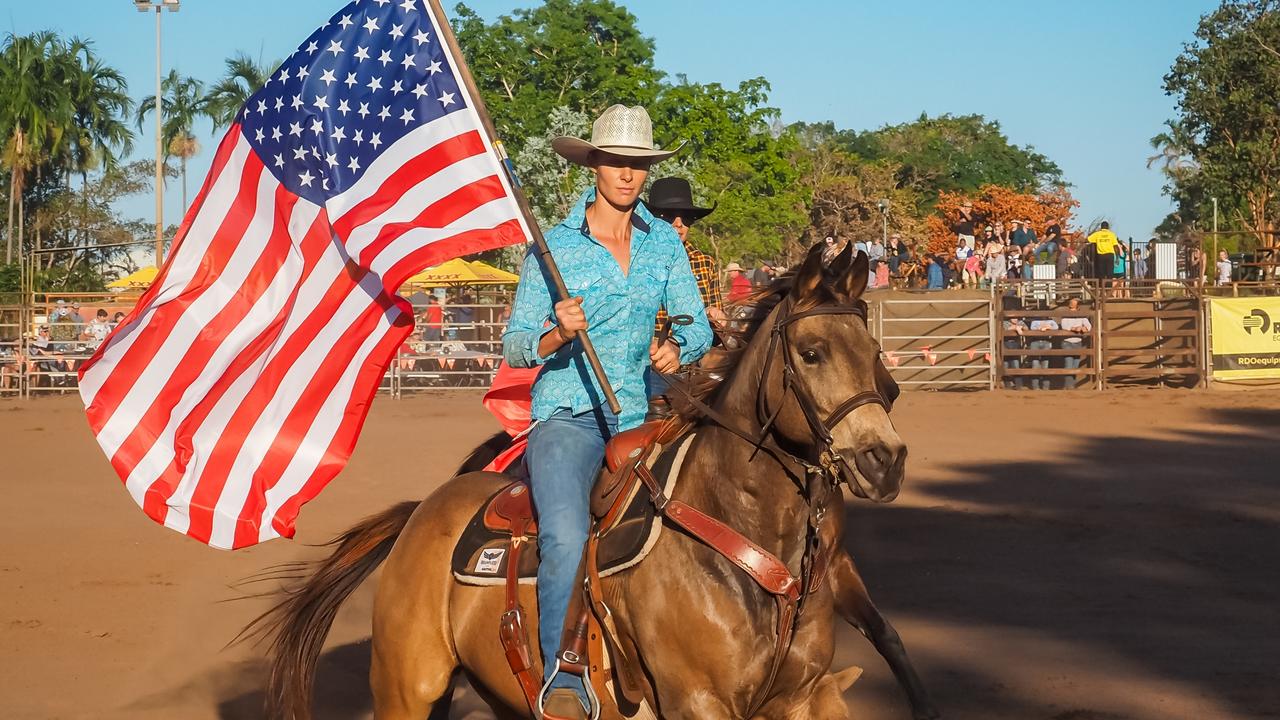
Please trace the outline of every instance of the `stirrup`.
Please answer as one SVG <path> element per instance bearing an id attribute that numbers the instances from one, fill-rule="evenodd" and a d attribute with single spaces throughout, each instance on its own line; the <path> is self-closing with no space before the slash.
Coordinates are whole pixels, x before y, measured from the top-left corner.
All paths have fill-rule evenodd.
<path id="1" fill-rule="evenodd" d="M 581 679 L 586 691 L 589 706 L 587 712 L 590 720 L 599 720 L 601 711 L 601 705 L 590 679 L 590 673 L 589 666 L 584 665 L 585 669 Z M 561 661 L 558 655 L 556 661 L 548 678 L 539 692 L 536 709 L 540 720 L 544 714 L 544 702 L 547 695 L 552 690 L 552 683 L 560 672 Z"/>

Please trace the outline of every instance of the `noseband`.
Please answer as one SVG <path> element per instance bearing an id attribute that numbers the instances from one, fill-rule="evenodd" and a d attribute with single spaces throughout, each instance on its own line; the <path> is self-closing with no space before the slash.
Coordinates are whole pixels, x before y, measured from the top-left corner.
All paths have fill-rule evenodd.
<path id="1" fill-rule="evenodd" d="M 811 392 L 801 381 L 795 368 L 790 337 L 787 330 L 796 322 L 806 318 L 824 315 L 857 315 L 867 325 L 867 305 L 861 298 L 848 305 L 824 305 L 794 313 L 794 301 L 788 297 L 781 305 L 774 320 L 765 362 L 762 368 L 757 395 L 757 419 L 761 426 L 760 443 L 768 435 L 782 409 L 788 391 L 794 395 L 812 433 L 819 470 L 834 480 L 843 476 L 854 490 L 857 486 L 852 465 L 834 448 L 833 428 L 857 408 L 872 404 L 879 405 L 889 412 L 892 403 L 876 387 L 853 395 L 838 405 L 823 420 Z M 782 360 L 783 400 L 770 412 L 767 394 L 770 375 L 775 359 L 780 356 Z"/>

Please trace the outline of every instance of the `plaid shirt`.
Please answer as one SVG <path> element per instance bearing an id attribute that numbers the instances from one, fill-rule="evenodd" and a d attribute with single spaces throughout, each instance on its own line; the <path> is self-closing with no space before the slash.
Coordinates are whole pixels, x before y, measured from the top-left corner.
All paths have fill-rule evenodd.
<path id="1" fill-rule="evenodd" d="M 706 307 L 723 308 L 723 299 L 715 260 L 709 255 L 697 249 L 685 240 L 684 246 L 689 258 L 691 269 L 696 280 L 697 286 L 703 302 Z M 666 307 L 661 307 L 658 312 L 655 323 L 655 334 L 660 330 L 667 317 Z"/>

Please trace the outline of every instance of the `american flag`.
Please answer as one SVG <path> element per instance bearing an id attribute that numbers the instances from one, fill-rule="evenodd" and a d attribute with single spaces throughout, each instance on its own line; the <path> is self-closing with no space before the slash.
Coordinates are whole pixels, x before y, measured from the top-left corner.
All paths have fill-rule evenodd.
<path id="1" fill-rule="evenodd" d="M 213 166 L 156 281 L 134 310 L 81 371 L 80 387 L 92 431 L 135 501 L 159 523 L 220 549 L 240 548 L 279 536 L 292 537 L 297 513 L 346 465 L 385 369 L 414 327 L 412 308 L 395 293 L 408 276 L 453 257 L 525 241 L 530 236 L 510 186 L 459 73 L 461 58 L 451 57 L 440 33 L 441 21 L 422 0 L 358 0 L 347 5 L 306 41 L 249 101 L 217 151 Z"/>

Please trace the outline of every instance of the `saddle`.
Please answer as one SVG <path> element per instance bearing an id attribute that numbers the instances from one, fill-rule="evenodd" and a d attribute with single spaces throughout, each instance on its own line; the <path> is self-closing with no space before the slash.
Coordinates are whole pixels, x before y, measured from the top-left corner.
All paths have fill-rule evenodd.
<path id="1" fill-rule="evenodd" d="M 650 470 L 661 478 L 669 473 L 671 457 L 666 458 L 666 467 L 658 467 L 660 454 L 654 451 L 665 441 L 669 443 L 673 428 L 668 422 L 655 421 L 618 434 L 607 444 L 604 466 L 592 491 L 591 509 L 596 531 L 601 532 L 597 572 L 603 578 L 639 564 L 655 541 L 661 525 L 655 522 L 656 511 L 634 476 L 636 467 L 647 459 L 655 464 Z M 530 542 L 536 542 L 538 531 L 531 493 L 525 480 L 517 479 L 492 496 L 471 519 L 455 547 L 451 567 L 456 580 L 467 585 L 491 586 L 505 584 L 509 563 L 515 558 L 515 573 L 520 584 L 536 584 L 538 561 L 537 553 L 512 553 L 512 538 L 523 536 Z"/>
<path id="2" fill-rule="evenodd" d="M 657 510 L 638 473 L 642 472 L 650 483 L 654 476 L 668 479 L 663 492 L 671 493 L 683 453 L 660 451 L 679 437 L 686 426 L 675 420 L 658 420 L 618 434 L 606 446 L 604 467 L 591 493 L 592 526 L 579 575 L 592 580 L 591 597 L 577 598 L 566 622 L 566 647 L 561 654 L 562 669 L 590 677 L 589 692 L 601 698 L 607 693 L 606 679 L 614 674 L 603 671 L 605 635 L 609 635 L 616 669 L 622 660 L 616 644 L 617 632 L 598 592 L 599 579 L 637 565 L 655 544 L 661 528 Z M 539 717 L 541 665 L 531 648 L 518 596 L 518 584 L 535 584 L 538 565 L 537 552 L 524 553 L 526 546 L 536 546 L 537 523 L 528 484 L 519 478 L 495 493 L 471 519 L 456 545 L 451 563 L 455 579 L 467 585 L 505 585 L 505 611 L 498 630 L 509 664 L 532 711 Z M 633 679 L 618 688 L 632 704 L 640 703 Z M 624 674 L 634 679 L 634 668 Z"/>

